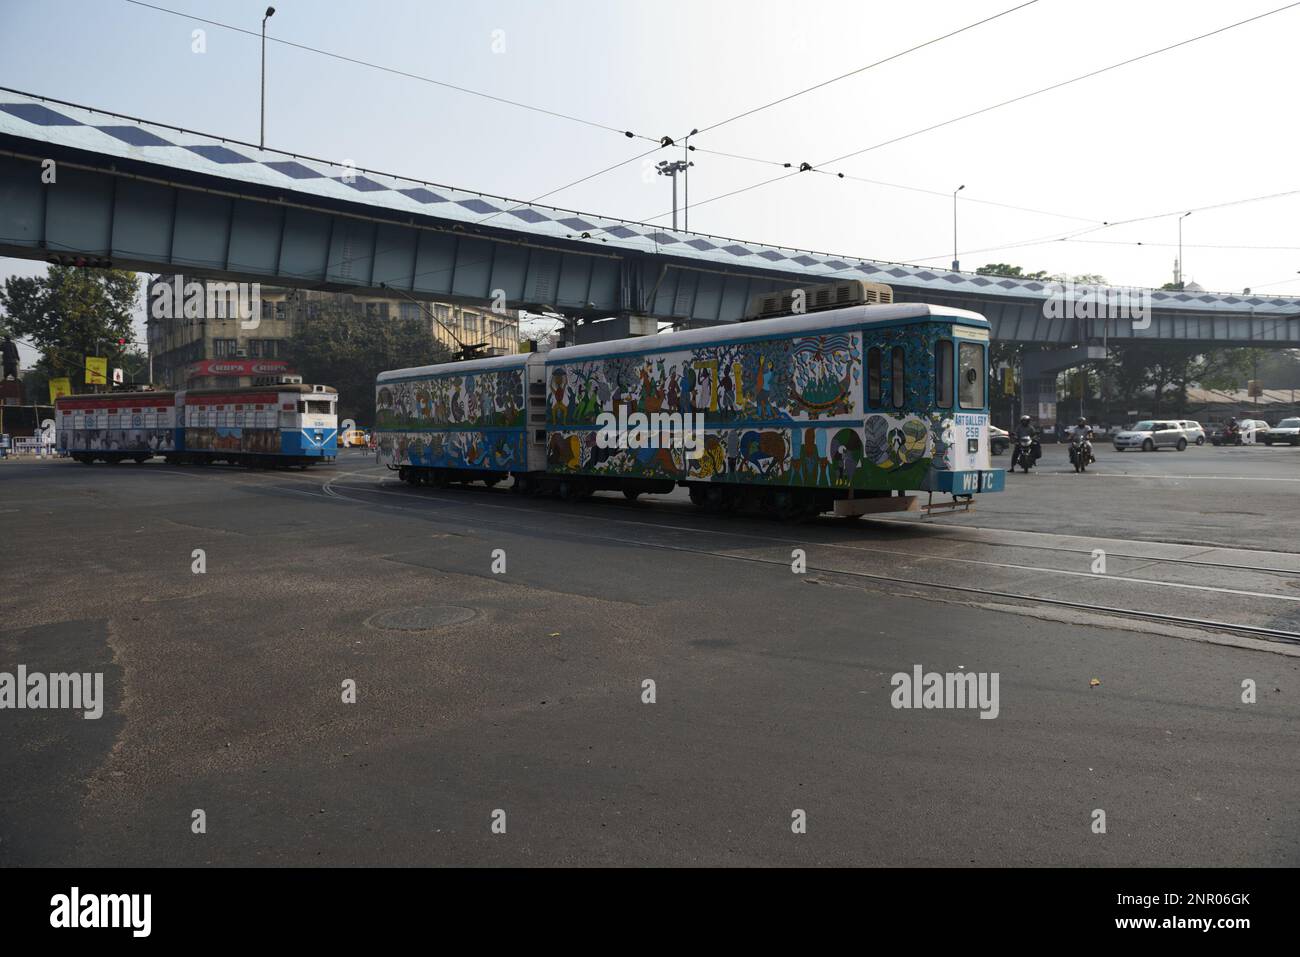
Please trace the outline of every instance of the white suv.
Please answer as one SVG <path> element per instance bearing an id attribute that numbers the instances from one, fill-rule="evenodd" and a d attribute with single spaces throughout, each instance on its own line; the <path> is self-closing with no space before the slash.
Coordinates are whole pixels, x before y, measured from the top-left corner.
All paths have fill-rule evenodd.
<path id="1" fill-rule="evenodd" d="M 1198 446 L 1204 445 L 1206 441 L 1206 435 L 1205 431 L 1199 422 L 1188 420 L 1180 420 L 1178 424 L 1189 443 L 1193 443 Z"/>

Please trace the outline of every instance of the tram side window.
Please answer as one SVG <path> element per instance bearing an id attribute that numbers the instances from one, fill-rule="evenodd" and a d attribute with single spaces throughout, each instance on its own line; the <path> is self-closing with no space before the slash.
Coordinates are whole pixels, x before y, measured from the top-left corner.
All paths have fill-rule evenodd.
<path id="1" fill-rule="evenodd" d="M 896 345 L 891 351 L 891 400 L 894 408 L 903 408 L 905 404 L 905 355 L 904 348 Z"/>
<path id="2" fill-rule="evenodd" d="M 943 408 L 951 408 L 953 400 L 953 343 L 949 340 L 939 340 L 935 345 L 935 398 L 937 406 Z"/>
<path id="3" fill-rule="evenodd" d="M 878 408 L 881 404 L 882 374 L 882 356 L 881 349 L 874 347 L 868 350 L 867 361 L 867 384 L 868 390 L 867 401 L 869 406 Z"/>
<path id="4" fill-rule="evenodd" d="M 959 384 L 959 401 L 962 408 L 971 409 L 983 408 L 985 404 L 984 346 L 976 343 L 961 343 L 959 350 L 960 379 Z"/>

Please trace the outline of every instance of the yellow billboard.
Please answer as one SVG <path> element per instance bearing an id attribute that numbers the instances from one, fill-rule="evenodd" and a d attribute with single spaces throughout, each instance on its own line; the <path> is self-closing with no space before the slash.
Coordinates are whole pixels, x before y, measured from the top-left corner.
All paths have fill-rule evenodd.
<path id="1" fill-rule="evenodd" d="M 50 402 L 52 405 L 62 396 L 72 395 L 70 378 L 66 377 L 58 377 L 52 378 L 48 381 Z"/>
<path id="2" fill-rule="evenodd" d="M 85 367 L 85 385 L 107 385 L 107 357 L 86 356 L 84 361 Z"/>

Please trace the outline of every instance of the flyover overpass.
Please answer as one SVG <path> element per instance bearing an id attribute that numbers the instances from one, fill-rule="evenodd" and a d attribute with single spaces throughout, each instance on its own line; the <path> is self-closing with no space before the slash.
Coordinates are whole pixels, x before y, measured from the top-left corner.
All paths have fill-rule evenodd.
<path id="1" fill-rule="evenodd" d="M 754 293 L 806 283 L 862 278 L 892 285 L 897 300 L 948 304 L 986 314 L 998 339 L 1062 347 L 1119 339 L 1186 341 L 1217 345 L 1300 347 L 1300 298 L 1153 291 L 1153 321 L 1144 329 L 1127 322 L 1048 318 L 1043 307 L 1049 291 L 1042 282 L 988 277 L 754 243 L 536 205 L 303 156 L 0 88 L 0 256 L 110 262 L 116 267 L 312 289 L 363 292 L 399 289 L 417 298 L 486 303 L 501 289 L 512 308 L 557 312 L 578 320 L 643 317 L 699 325 L 736 321 Z"/>

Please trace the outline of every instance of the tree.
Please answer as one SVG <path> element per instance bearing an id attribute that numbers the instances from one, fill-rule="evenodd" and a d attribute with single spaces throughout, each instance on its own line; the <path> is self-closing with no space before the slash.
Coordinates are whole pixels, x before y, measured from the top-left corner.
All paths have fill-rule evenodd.
<path id="1" fill-rule="evenodd" d="M 1107 279 L 1100 274 L 1083 273 L 1069 278 L 1075 285 L 1088 286 L 1103 286 L 1109 284 Z M 1056 276 L 1052 277 L 1055 281 L 1064 282 L 1066 278 L 1064 273 Z"/>
<path id="2" fill-rule="evenodd" d="M 85 356 L 104 355 L 118 364 L 134 341 L 133 316 L 140 288 L 135 272 L 51 265 L 45 277 L 9 277 L 0 290 L 0 305 L 7 313 L 7 326 L 14 336 L 27 341 L 42 353 L 34 379 L 42 382 L 53 376 L 69 376 L 76 387 L 84 383 Z"/>
<path id="3" fill-rule="evenodd" d="M 1060 283 L 1071 282 L 1075 285 L 1108 285 L 1107 279 L 1103 275 L 1087 273 L 1070 276 L 1064 273 L 1050 274 L 1043 270 L 1027 273 L 1021 267 L 1003 263 L 983 265 L 976 270 L 976 274 L 982 276 L 1019 279 Z"/>
<path id="4" fill-rule="evenodd" d="M 1021 267 L 1003 263 L 981 265 L 976 271 L 976 275 L 1006 278 L 1016 278 L 1043 281 L 1050 277 L 1044 270 L 1032 273 L 1024 273 Z"/>
<path id="5" fill-rule="evenodd" d="M 380 371 L 414 367 L 450 361 L 451 352 L 434 338 L 429 318 L 391 319 L 368 318 L 348 310 L 340 303 L 332 302 L 323 306 L 319 314 L 306 320 L 288 345 L 288 357 L 305 381 L 334 386 L 339 392 L 338 412 L 340 419 L 351 418 L 361 424 L 374 422 L 375 378 Z"/>
<path id="6" fill-rule="evenodd" d="M 1211 351 L 1199 357 L 1198 367 L 1195 372 L 1195 380 L 1202 388 L 1218 390 L 1237 390 L 1245 388 L 1247 380 L 1253 377 L 1253 371 L 1256 363 L 1264 353 L 1264 350 L 1247 348 L 1219 348 Z"/>

